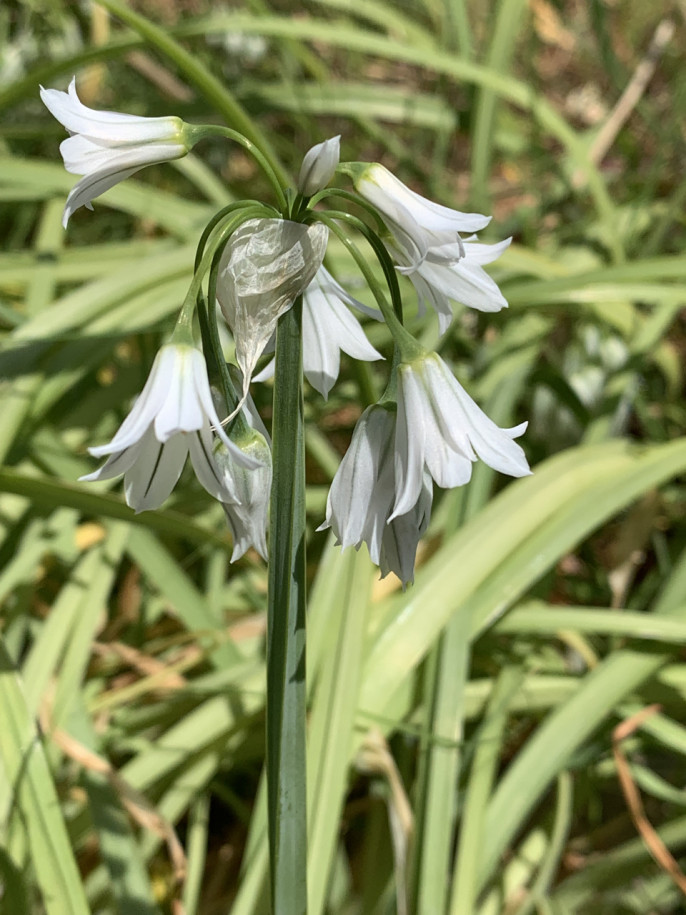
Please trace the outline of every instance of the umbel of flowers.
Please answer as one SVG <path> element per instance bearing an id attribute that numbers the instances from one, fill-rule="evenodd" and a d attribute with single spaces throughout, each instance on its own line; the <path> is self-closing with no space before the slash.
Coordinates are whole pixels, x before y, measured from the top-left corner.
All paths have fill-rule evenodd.
<path id="1" fill-rule="evenodd" d="M 381 360 L 354 314 L 371 311 L 351 296 L 323 266 L 329 233 L 339 234 L 370 283 L 378 308 L 371 316 L 386 322 L 394 340 L 394 355 L 382 400 L 364 409 L 330 489 L 323 528 L 331 527 L 343 548 L 365 544 L 383 575 L 394 571 L 404 586 L 413 580 L 417 544 L 429 525 L 434 482 L 445 489 L 466 484 L 477 459 L 514 478 L 530 473 L 524 452 L 516 441 L 527 425 L 502 430 L 477 406 L 436 352 L 426 352 L 404 327 L 397 274 L 405 275 L 415 287 L 421 309 L 428 305 L 436 311 L 442 333 L 452 320 L 454 303 L 491 313 L 508 305 L 484 267 L 505 251 L 510 239 L 491 246 L 475 240 L 490 218 L 451 209 L 417 195 L 380 164 L 339 163 L 339 137 L 326 140 L 306 152 L 295 189 L 282 188 L 268 160 L 247 139 L 227 128 L 189 125 L 176 117 L 149 118 L 91 109 L 80 103 L 73 79 L 67 92 L 41 88 L 42 101 L 71 134 L 60 146 L 67 170 L 81 176 L 66 200 L 64 226 L 80 207 L 145 166 L 184 157 L 201 138 L 219 134 L 243 145 L 256 159 L 274 188 L 276 206 L 253 200 L 239 201 L 216 214 L 201 237 L 193 279 L 174 330 L 158 353 L 141 394 L 109 444 L 91 447 L 92 455 L 108 459 L 85 480 L 101 480 L 123 474 L 126 500 L 137 511 L 159 508 L 172 492 L 188 455 L 201 485 L 223 504 L 234 541 L 233 560 L 252 546 L 267 557 L 268 495 L 272 479 L 271 439 L 254 409 L 249 393 L 251 383 L 271 375 L 273 365 L 255 377 L 256 362 L 272 344 L 280 317 L 298 307 L 305 377 L 326 399 L 338 375 L 341 351 L 358 360 Z M 379 288 L 360 249 L 348 239 L 348 229 L 356 229 L 388 277 L 388 289 Z M 216 308 L 234 337 L 237 366 L 231 372 L 219 342 Z M 328 187 L 336 172 L 351 179 L 353 190 Z M 369 216 L 366 220 L 329 205 L 335 199 Z"/>

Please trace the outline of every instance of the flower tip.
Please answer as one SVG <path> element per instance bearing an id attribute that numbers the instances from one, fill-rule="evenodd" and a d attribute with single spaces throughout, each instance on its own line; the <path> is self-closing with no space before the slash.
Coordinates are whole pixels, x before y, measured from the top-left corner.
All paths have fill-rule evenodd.
<path id="1" fill-rule="evenodd" d="M 380 580 L 384 580 L 391 572 L 398 579 L 403 593 L 406 592 L 408 585 L 414 585 L 414 569 L 412 572 L 411 576 L 406 579 L 396 570 L 388 568 L 387 570 L 380 569 Z"/>
<path id="2" fill-rule="evenodd" d="M 297 188 L 299 193 L 305 197 L 310 197 L 327 186 L 331 180 L 338 166 L 340 158 L 340 134 L 313 146 L 304 156 L 298 179 Z"/>

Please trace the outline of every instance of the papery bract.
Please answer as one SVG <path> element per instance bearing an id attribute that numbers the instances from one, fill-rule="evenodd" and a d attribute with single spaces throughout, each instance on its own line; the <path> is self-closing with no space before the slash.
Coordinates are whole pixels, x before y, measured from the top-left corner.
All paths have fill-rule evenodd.
<path id="1" fill-rule="evenodd" d="M 232 235 L 221 258 L 217 288 L 217 299 L 234 338 L 236 347 L 236 360 L 243 374 L 243 400 L 247 392 L 256 362 L 273 334 L 279 317 L 291 307 L 296 297 L 304 292 L 322 263 L 328 238 L 328 229 L 319 223 L 309 226 L 282 219 L 261 218 L 247 220 Z"/>
<path id="2" fill-rule="evenodd" d="M 177 116 L 151 118 L 88 108 L 77 97 L 75 77 L 66 92 L 40 87 L 41 98 L 52 114 L 72 135 L 59 145 L 66 169 L 71 173 L 84 176 L 68 194 L 62 222 L 65 228 L 73 212 L 82 206 L 92 209 L 91 201 L 96 197 L 145 166 L 173 160 L 186 155 L 192 146 L 187 133 L 187 125 Z"/>
<path id="3" fill-rule="evenodd" d="M 97 457 L 110 455 L 104 465 L 96 471 L 81 478 L 86 481 L 109 479 L 124 473 L 126 502 L 138 512 L 159 507 L 170 494 L 179 478 L 189 452 L 196 475 L 203 486 L 212 496 L 224 502 L 234 502 L 236 497 L 213 457 L 213 428 L 235 461 L 246 467 L 256 467 L 256 462 L 238 449 L 223 431 L 212 400 L 204 357 L 198 349 L 190 345 L 170 343 L 160 348 L 143 390 L 116 434 L 108 444 L 89 448 L 90 453 Z"/>
<path id="4" fill-rule="evenodd" d="M 392 517 L 397 517 L 409 511 L 419 497 L 426 469 L 438 485 L 446 489 L 466 484 L 471 476 L 473 462 L 479 458 L 495 470 L 517 477 L 528 475 L 530 471 L 524 452 L 513 440 L 525 431 L 527 423 L 508 429 L 501 429 L 479 408 L 462 387 L 444 362 L 435 352 L 398 365 L 398 418 L 395 441 L 396 496 Z"/>

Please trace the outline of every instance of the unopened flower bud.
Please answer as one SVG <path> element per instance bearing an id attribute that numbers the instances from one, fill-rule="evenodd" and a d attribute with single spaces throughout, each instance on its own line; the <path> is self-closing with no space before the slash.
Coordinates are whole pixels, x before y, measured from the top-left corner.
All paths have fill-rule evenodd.
<path id="1" fill-rule="evenodd" d="M 337 168 L 340 158 L 340 134 L 314 146 L 305 154 L 298 178 L 297 188 L 299 193 L 305 197 L 311 197 L 329 184 Z"/>

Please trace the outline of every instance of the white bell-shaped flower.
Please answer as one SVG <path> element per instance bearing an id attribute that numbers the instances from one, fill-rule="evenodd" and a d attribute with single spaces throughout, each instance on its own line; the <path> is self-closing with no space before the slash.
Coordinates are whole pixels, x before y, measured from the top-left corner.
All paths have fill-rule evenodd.
<path id="1" fill-rule="evenodd" d="M 340 160 L 340 135 L 329 139 L 312 147 L 304 156 L 299 175 L 297 185 L 298 192 L 305 197 L 310 197 L 326 187 L 332 179 Z"/>
<path id="2" fill-rule="evenodd" d="M 255 365 L 275 330 L 278 318 L 291 307 L 296 297 L 304 292 L 322 263 L 328 238 L 328 228 L 318 223 L 310 226 L 286 220 L 271 218 L 248 219 L 232 235 L 222 256 L 218 273 L 217 296 L 222 312 L 233 335 L 236 347 L 236 360 L 243 374 L 243 402 L 246 396 Z"/>
<path id="3" fill-rule="evenodd" d="M 377 320 L 381 320 L 381 314 L 353 298 L 322 265 L 303 295 L 303 317 L 302 324 L 303 346 L 303 372 L 309 383 L 326 399 L 337 379 L 340 369 L 340 351 L 346 352 L 351 357 L 365 361 L 375 361 L 383 358 L 368 341 L 360 324 L 350 312 L 347 306 L 355 308 Z M 276 364 L 273 360 L 254 377 L 254 381 L 264 381 L 273 376 Z M 273 348 L 273 340 L 266 349 Z"/>
<path id="4" fill-rule="evenodd" d="M 369 313 L 371 311 L 347 292 L 322 265 L 303 295 L 303 370 L 308 381 L 326 399 L 338 376 L 340 368 L 340 352 L 344 352 L 353 358 L 365 361 L 373 361 L 385 358 L 369 343 L 360 324 L 349 310 L 347 305 Z"/>
<path id="5" fill-rule="evenodd" d="M 353 177 L 354 184 L 358 192 L 378 209 L 392 235 L 404 253 L 406 262 L 399 267 L 401 273 L 412 273 L 426 260 L 435 263 L 453 264 L 465 256 L 464 246 L 460 234 L 477 232 L 489 224 L 490 217 L 474 213 L 463 213 L 438 204 L 414 192 L 382 165 L 374 163 L 361 167 L 357 163 L 347 164 L 347 170 Z"/>
<path id="6" fill-rule="evenodd" d="M 389 521 L 394 503 L 396 486 L 394 456 L 396 417 L 393 410 L 378 404 L 366 409 L 356 425 L 351 443 L 334 478 L 327 499 L 326 520 L 319 529 L 331 527 L 343 550 L 351 545 L 357 548 L 365 541 L 373 562 L 380 566 L 383 578 L 391 571 L 402 581 L 403 587 L 414 579 L 414 566 L 417 546 L 429 523 L 432 500 L 431 478 L 426 474 L 415 502 L 404 515 Z"/>
<path id="7" fill-rule="evenodd" d="M 510 429 L 502 429 L 489 419 L 464 390 L 442 359 L 435 352 L 398 365 L 398 416 L 395 440 L 395 463 L 396 495 L 391 519 L 409 512 L 419 499 L 426 470 L 443 489 L 466 484 L 471 476 L 473 462 L 479 458 L 495 470 L 516 477 L 529 475 L 530 471 L 523 449 L 513 440 L 526 431 L 527 422 Z"/>
<path id="8" fill-rule="evenodd" d="M 169 496 L 180 476 L 189 452 L 195 473 L 203 487 L 213 496 L 223 502 L 235 502 L 236 496 L 213 455 L 213 429 L 219 437 L 235 461 L 246 468 L 254 468 L 258 463 L 234 445 L 222 428 L 212 400 L 204 357 L 198 349 L 191 345 L 171 343 L 160 348 L 143 390 L 116 434 L 108 444 L 90 448 L 90 453 L 97 457 L 110 455 L 104 465 L 96 471 L 81 478 L 85 481 L 109 479 L 124 474 L 126 502 L 137 512 L 158 508 Z"/>
<path id="9" fill-rule="evenodd" d="M 91 201 L 121 181 L 148 165 L 174 160 L 187 154 L 192 145 L 187 135 L 187 125 L 178 117 L 145 117 L 88 108 L 77 97 L 75 77 L 66 92 L 41 87 L 40 92 L 43 102 L 53 115 L 72 135 L 59 145 L 66 170 L 71 173 L 84 176 L 68 194 L 62 222 L 65 228 L 73 212 L 82 206 L 92 209 Z"/>
<path id="10" fill-rule="evenodd" d="M 453 301 L 483 312 L 497 312 L 508 305 L 497 284 L 483 269 L 481 265 L 490 263 L 498 258 L 509 246 L 511 237 L 499 243 L 491 245 L 476 242 L 470 238 L 463 242 L 464 256 L 453 263 L 434 263 L 427 259 L 408 275 L 417 293 L 421 311 L 427 304 L 437 312 L 441 335 L 446 331 L 453 318 Z M 388 245 L 388 250 L 401 265 L 410 263 L 409 253 L 397 245 Z"/>
<path id="11" fill-rule="evenodd" d="M 240 436 L 231 435 L 231 440 L 241 453 L 251 459 L 255 466 L 249 468 L 235 460 L 234 452 L 227 449 L 223 442 L 219 442 L 215 450 L 215 459 L 224 477 L 227 489 L 235 495 L 235 502 L 225 502 L 223 506 L 234 544 L 231 562 L 237 561 L 252 545 L 263 559 L 267 560 L 267 528 L 272 478 L 272 457 L 268 434 L 249 396 L 241 411 L 248 424 L 248 429 Z"/>

